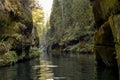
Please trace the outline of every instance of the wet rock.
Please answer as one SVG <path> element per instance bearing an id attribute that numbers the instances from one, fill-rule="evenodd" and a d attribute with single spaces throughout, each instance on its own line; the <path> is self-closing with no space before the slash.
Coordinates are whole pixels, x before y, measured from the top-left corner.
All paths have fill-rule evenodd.
<path id="1" fill-rule="evenodd" d="M 109 22 L 105 22 L 100 28 L 96 30 L 94 38 L 95 44 L 96 45 L 100 45 L 109 46 L 113 46 L 114 48 L 114 41 L 113 36 Z"/>
<path id="2" fill-rule="evenodd" d="M 112 62 L 118 62 L 119 65 L 120 61 L 119 52 L 120 34 L 120 14 L 119 16 L 120 12 L 120 4 L 119 0 L 93 0 L 92 3 L 93 7 L 93 11 L 96 25 L 95 24 L 96 28 L 96 32 L 94 38 L 95 41 L 94 46 L 95 46 L 94 49 L 94 54 L 95 52 L 97 62 L 103 63 L 107 65 L 108 65 Z M 115 64 L 113 65 L 117 66 L 117 64 Z"/>

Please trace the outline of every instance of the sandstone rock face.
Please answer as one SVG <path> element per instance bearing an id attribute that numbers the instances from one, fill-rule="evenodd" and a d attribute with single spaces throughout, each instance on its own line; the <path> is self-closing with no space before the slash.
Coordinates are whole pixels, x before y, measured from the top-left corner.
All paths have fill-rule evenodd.
<path id="1" fill-rule="evenodd" d="M 96 25 L 96 30 L 94 40 L 95 41 L 94 44 L 94 53 L 96 54 L 96 58 L 97 62 L 101 64 L 101 63 L 106 65 L 109 66 L 113 65 L 113 66 L 117 64 L 120 66 L 120 48 L 119 50 L 120 44 L 119 46 L 120 42 L 120 1 L 118 0 L 94 0 L 92 1 L 93 7 L 94 16 Z"/>
<path id="2" fill-rule="evenodd" d="M 120 65 L 120 15 L 118 14 L 116 15 L 114 15 L 109 18 L 110 25 L 114 38 L 115 48 L 115 50 L 117 57 L 116 56 L 118 63 L 119 67 Z"/>
<path id="3" fill-rule="evenodd" d="M 119 14 L 120 9 L 120 5 L 119 7 L 120 3 L 119 0 L 95 0 L 91 3 L 93 3 L 93 10 L 96 23 L 96 27 L 99 28 L 103 23 L 104 25 L 104 21 L 105 23 L 111 15 Z"/>
<path id="4" fill-rule="evenodd" d="M 32 39 L 31 34 L 33 26 L 31 11 L 30 7 L 29 6 L 29 1 L 31 0 L 0 0 L 0 43 L 5 45 L 2 49 L 0 49 L 1 51 L 0 52 L 2 52 L 4 50 L 5 46 L 8 46 L 8 48 L 6 49 L 10 50 L 15 51 L 20 54 L 24 49 L 27 52 L 28 51 L 30 46 L 31 46 L 31 41 Z M 0 53 L 1 54 L 2 54 L 4 53 Z"/>

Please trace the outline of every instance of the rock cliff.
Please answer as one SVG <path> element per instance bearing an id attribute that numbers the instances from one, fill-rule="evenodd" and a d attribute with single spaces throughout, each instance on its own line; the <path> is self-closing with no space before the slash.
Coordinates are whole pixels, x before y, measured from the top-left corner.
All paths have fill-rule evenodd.
<path id="1" fill-rule="evenodd" d="M 1 54 L 0 59 L 1 57 L 0 62 L 2 62 L 2 60 L 6 60 L 6 55 L 8 59 L 8 56 L 7 55 L 13 54 L 13 56 L 16 55 L 22 55 L 23 52 L 25 56 L 28 56 L 30 45 L 31 47 L 31 43 L 32 39 L 31 34 L 33 26 L 32 16 L 31 14 L 31 10 L 29 6 L 30 4 L 30 0 L 0 0 L 0 56 Z"/>
<path id="2" fill-rule="evenodd" d="M 118 0 L 91 0 L 93 6 L 93 10 L 95 22 L 96 23 L 95 26 L 96 30 L 94 40 L 95 41 L 94 46 L 94 52 L 96 56 L 96 61 L 97 59 L 98 64 L 104 64 L 108 66 L 120 65 L 120 40 L 119 42 L 120 38 L 120 27 L 119 29 L 120 25 L 120 1 Z"/>

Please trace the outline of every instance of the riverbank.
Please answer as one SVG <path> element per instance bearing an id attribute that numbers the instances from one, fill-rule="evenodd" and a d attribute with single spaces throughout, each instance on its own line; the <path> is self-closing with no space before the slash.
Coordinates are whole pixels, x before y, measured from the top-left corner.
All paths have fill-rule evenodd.
<path id="1" fill-rule="evenodd" d="M 15 64 L 16 63 L 22 62 L 33 59 L 34 58 L 39 57 L 41 53 L 41 51 L 37 48 L 32 48 L 29 50 L 29 54 L 23 52 L 22 54 L 18 55 L 17 55 L 15 51 L 9 51 L 3 55 L 1 56 L 0 57 L 0 67 L 10 66 Z"/>

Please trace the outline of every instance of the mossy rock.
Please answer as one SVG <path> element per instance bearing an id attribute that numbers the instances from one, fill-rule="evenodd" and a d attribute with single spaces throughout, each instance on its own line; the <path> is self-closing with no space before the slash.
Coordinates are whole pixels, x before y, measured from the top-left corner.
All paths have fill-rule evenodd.
<path id="1" fill-rule="evenodd" d="M 101 0 L 100 3 L 101 8 L 103 13 L 103 17 L 105 20 L 109 19 L 107 18 L 112 14 L 116 14 L 119 10 L 120 12 L 120 7 L 119 0 Z M 106 18 L 107 19 L 105 19 L 105 18 Z"/>
<path id="2" fill-rule="evenodd" d="M 97 23 L 97 27 L 99 27 L 105 22 L 103 21 L 107 21 L 110 15 L 118 14 L 120 11 L 120 4 L 119 0 L 94 0 L 93 5 L 93 9 L 96 25 Z"/>
<path id="3" fill-rule="evenodd" d="M 117 58 L 119 66 L 120 66 L 120 45 L 117 45 L 116 43 L 115 48 L 117 56 L 116 58 Z"/>
<path id="4" fill-rule="evenodd" d="M 95 45 L 101 45 L 114 46 L 114 41 L 112 32 L 110 26 L 108 22 L 106 22 L 98 29 L 97 30 L 95 33 L 94 39 L 95 43 Z"/>
<path id="5" fill-rule="evenodd" d="M 109 20 L 110 26 L 111 27 L 114 39 L 114 41 L 116 44 L 120 44 L 120 15 L 113 15 L 115 16 L 110 16 Z"/>
<path id="6" fill-rule="evenodd" d="M 33 55 L 33 57 L 37 55 L 37 53 L 34 53 L 36 52 L 30 54 L 29 51 L 29 49 L 31 45 L 31 41 L 32 37 L 31 34 L 33 25 L 32 21 L 32 17 L 29 5 L 29 0 L 1 0 L 0 3 L 0 19 L 1 17 L 0 22 L 0 62 L 4 61 L 6 65 L 7 64 L 11 64 L 16 62 L 19 58 L 18 57 L 24 53 L 23 56 L 22 56 L 21 56 L 21 60 L 28 57 L 32 57 Z M 3 57 L 5 58 L 1 60 L 2 57 Z M 18 54 L 20 53 L 20 55 L 17 55 Z M 0 65 L 1 67 L 1 63 Z M 37 36 L 37 33 L 36 34 Z"/>
<path id="7" fill-rule="evenodd" d="M 120 66 L 120 45 L 117 45 L 116 43 L 115 48 L 117 57 L 116 57 L 118 64 L 119 68 Z"/>

